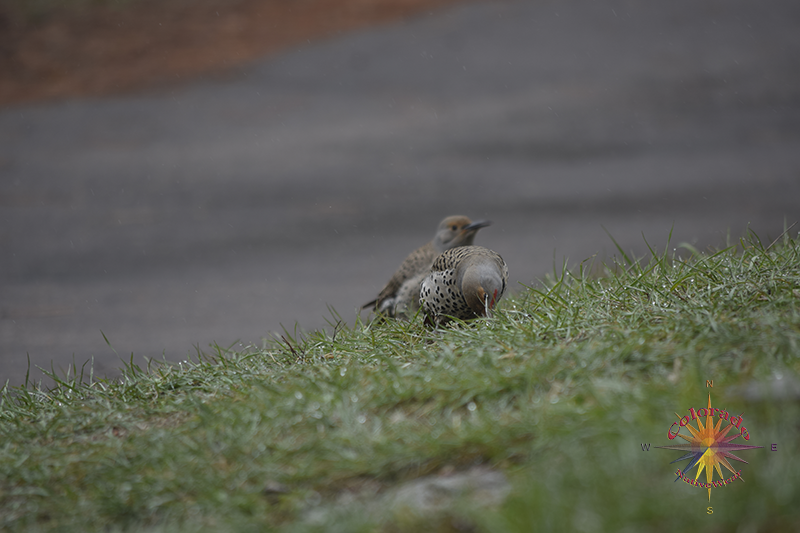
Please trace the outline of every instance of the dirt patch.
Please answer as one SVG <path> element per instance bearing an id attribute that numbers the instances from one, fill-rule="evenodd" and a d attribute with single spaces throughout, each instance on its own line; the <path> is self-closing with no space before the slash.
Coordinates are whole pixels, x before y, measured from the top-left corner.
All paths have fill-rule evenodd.
<path id="1" fill-rule="evenodd" d="M 458 0 L 132 0 L 120 6 L 97 5 L 80 9 L 60 9 L 43 16 L 24 16 L 7 1 L 0 0 L 0 105 L 83 96 L 96 96 L 128 92 L 148 87 L 173 83 L 200 75 L 223 71 L 298 43 L 326 38 L 340 32 L 408 17 L 453 3 Z"/>

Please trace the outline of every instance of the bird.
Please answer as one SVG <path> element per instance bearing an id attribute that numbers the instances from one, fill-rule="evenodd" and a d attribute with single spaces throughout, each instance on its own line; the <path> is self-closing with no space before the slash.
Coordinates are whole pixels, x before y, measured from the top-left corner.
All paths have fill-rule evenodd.
<path id="1" fill-rule="evenodd" d="M 414 314 L 419 308 L 420 287 L 423 280 L 430 272 L 434 259 L 444 251 L 456 247 L 472 245 L 477 231 L 491 224 L 489 220 L 480 220 L 473 222 L 466 216 L 457 215 L 447 217 L 441 221 L 432 240 L 409 254 L 375 299 L 362 306 L 363 309 L 370 308 L 385 316 L 394 317 L 408 317 Z"/>
<path id="2" fill-rule="evenodd" d="M 466 320 L 484 316 L 491 316 L 492 311 L 506 290 L 508 275 L 508 268 L 502 257 L 492 250 L 479 246 L 465 246 L 449 249 L 442 253 L 434 260 L 430 272 L 422 281 L 419 298 L 428 324 L 443 324 L 451 318 Z"/>

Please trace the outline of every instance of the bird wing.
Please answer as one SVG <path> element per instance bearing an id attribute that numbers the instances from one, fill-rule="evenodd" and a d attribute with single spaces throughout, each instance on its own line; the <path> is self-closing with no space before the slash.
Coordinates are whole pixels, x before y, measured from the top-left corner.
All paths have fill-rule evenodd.
<path id="1" fill-rule="evenodd" d="M 430 268 L 430 264 L 435 254 L 435 250 L 432 243 L 429 242 L 408 255 L 383 289 L 381 290 L 376 299 L 364 305 L 362 308 L 367 308 L 371 307 L 376 309 L 380 308 L 381 303 L 388 298 L 394 297 L 403 283 L 407 280 Z"/>
<path id="2" fill-rule="evenodd" d="M 463 257 L 469 254 L 471 250 L 479 247 L 471 246 L 465 246 L 463 247 L 458 247 L 446 250 L 437 256 L 434 260 L 431 267 L 431 271 L 442 271 L 452 269 L 457 265 Z"/>

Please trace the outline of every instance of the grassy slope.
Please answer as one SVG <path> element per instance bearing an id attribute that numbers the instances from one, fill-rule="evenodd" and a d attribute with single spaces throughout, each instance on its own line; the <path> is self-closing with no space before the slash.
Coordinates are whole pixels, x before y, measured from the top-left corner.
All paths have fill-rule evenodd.
<path id="1" fill-rule="evenodd" d="M 693 254 L 689 261 L 655 253 L 643 262 L 628 262 L 596 276 L 564 273 L 541 287 L 508 299 L 493 319 L 431 331 L 419 321 L 363 324 L 299 338 L 289 336 L 270 347 L 238 353 L 223 352 L 177 366 L 155 366 L 146 373 L 131 364 L 120 381 L 65 379 L 56 390 L 18 389 L 5 391 L 0 408 L 0 525 L 11 529 L 262 530 L 265 524 L 290 530 L 355 531 L 479 530 L 484 531 L 672 531 L 680 527 L 701 527 L 707 531 L 797 531 L 800 527 L 800 465 L 795 457 L 800 429 L 798 394 L 775 393 L 774 379 L 797 384 L 800 367 L 800 241 L 786 238 L 770 247 L 753 237 L 717 254 Z M 767 448 L 736 453 L 750 464 L 735 463 L 747 482 L 713 490 L 710 504 L 705 490 L 673 482 L 678 451 L 641 449 L 641 443 L 668 445 L 667 431 L 676 414 L 704 407 L 711 390 L 713 405 L 743 416 L 753 443 Z M 513 487 L 504 504 L 487 508 L 463 500 L 436 516 L 419 517 L 369 498 L 409 479 L 448 470 L 462 471 L 478 463 L 506 473 Z M 356 503 L 338 506 L 344 493 L 356 494 Z M 310 508 L 332 509 L 308 521 Z"/>

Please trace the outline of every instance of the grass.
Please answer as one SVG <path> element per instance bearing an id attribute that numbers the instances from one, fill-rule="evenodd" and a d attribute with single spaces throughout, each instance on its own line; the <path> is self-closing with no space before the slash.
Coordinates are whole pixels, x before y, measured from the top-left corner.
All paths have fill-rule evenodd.
<path id="1" fill-rule="evenodd" d="M 767 245 L 752 235 L 714 254 L 688 249 L 686 260 L 669 248 L 638 261 L 621 252 L 620 263 L 599 266 L 585 263 L 571 273 L 565 270 L 503 302 L 495 317 L 431 331 L 418 317 L 410 322 L 376 322 L 342 326 L 334 311 L 331 329 L 305 335 L 288 333 L 266 346 L 238 352 L 218 348 L 180 365 L 153 364 L 144 370 L 129 362 L 120 380 L 97 379 L 75 367 L 49 391 L 32 384 L 3 390 L 0 401 L 0 527 L 12 531 L 104 530 L 109 531 L 488 531 L 669 531 L 690 527 L 711 531 L 797 531 L 800 527 L 800 464 L 796 459 L 800 413 L 800 240 L 786 235 Z M 735 452 L 750 464 L 735 463 L 746 481 L 708 492 L 674 480 L 678 452 L 641 447 L 672 444 L 666 434 L 676 415 L 706 406 L 710 391 L 713 405 L 743 416 L 753 443 L 767 448 Z M 476 471 L 477 466 L 508 481 L 494 487 L 479 478 L 477 491 L 456 491 L 433 511 L 416 510 L 392 497 L 417 480 L 447 480 Z"/>

